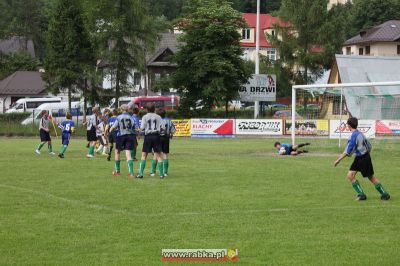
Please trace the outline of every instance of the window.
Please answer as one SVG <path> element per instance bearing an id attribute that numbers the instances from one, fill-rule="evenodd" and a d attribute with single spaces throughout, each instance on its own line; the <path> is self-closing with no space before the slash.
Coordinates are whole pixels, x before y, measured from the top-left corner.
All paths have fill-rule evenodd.
<path id="1" fill-rule="evenodd" d="M 140 85 L 141 83 L 141 73 L 139 72 L 134 72 L 134 78 L 133 82 L 134 80 L 134 85 Z"/>
<path id="2" fill-rule="evenodd" d="M 363 55 L 363 48 L 359 48 L 359 55 Z"/>
<path id="3" fill-rule="evenodd" d="M 161 77 L 161 74 L 159 73 L 155 73 L 155 81 L 160 81 Z"/>
<path id="4" fill-rule="evenodd" d="M 276 49 L 267 49 L 267 56 L 271 61 L 275 61 L 276 59 Z"/>
<path id="5" fill-rule="evenodd" d="M 365 53 L 366 55 L 370 55 L 370 46 L 366 46 L 365 49 Z"/>
<path id="6" fill-rule="evenodd" d="M 42 102 L 27 102 L 26 105 L 28 109 L 34 109 L 41 105 L 42 104 L 44 103 Z"/>
<path id="7" fill-rule="evenodd" d="M 250 29 L 243 29 L 242 32 L 242 39 L 245 40 L 250 40 Z"/>
<path id="8" fill-rule="evenodd" d="M 275 30 L 272 30 L 271 33 L 272 36 L 275 36 Z"/>
<path id="9" fill-rule="evenodd" d="M 351 47 L 346 47 L 346 55 L 351 55 Z"/>
<path id="10" fill-rule="evenodd" d="M 400 45 L 397 45 L 397 55 L 400 55 Z"/>

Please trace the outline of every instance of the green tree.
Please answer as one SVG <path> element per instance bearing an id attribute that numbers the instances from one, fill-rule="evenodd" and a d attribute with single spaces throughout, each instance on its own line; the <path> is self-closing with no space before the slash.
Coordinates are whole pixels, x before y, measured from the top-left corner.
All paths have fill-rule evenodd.
<path id="1" fill-rule="evenodd" d="M 69 101 L 69 110 L 71 107 L 71 96 L 73 88 L 79 84 L 79 81 L 83 79 L 87 69 L 95 65 L 95 63 L 92 46 L 83 19 L 79 0 L 58 0 L 54 10 L 53 15 L 49 24 L 48 35 L 48 53 L 45 61 L 46 71 L 45 76 L 50 88 L 56 92 L 61 88 L 67 88 Z"/>
<path id="2" fill-rule="evenodd" d="M 128 77 L 133 75 L 132 70 L 135 69 L 145 72 L 145 61 L 147 53 L 152 52 L 158 39 L 158 35 L 165 27 L 165 22 L 163 18 L 150 16 L 149 9 L 144 0 L 96 0 L 90 2 L 93 6 L 92 18 L 96 25 L 95 31 L 100 41 L 104 46 L 100 47 L 101 51 L 101 58 L 107 60 L 110 67 L 109 71 L 115 76 L 115 98 L 118 100 L 122 93 L 127 93 L 129 89 Z"/>
<path id="3" fill-rule="evenodd" d="M 335 35 L 327 34 L 321 31 L 327 27 L 323 27 L 327 21 L 327 0 L 283 0 L 279 14 L 282 19 L 289 22 L 291 26 L 274 25 L 278 34 L 268 37 L 278 49 L 280 59 L 276 62 L 283 66 L 286 70 L 291 72 L 292 82 L 298 84 L 305 84 L 309 83 L 322 74 L 323 66 L 328 64 L 332 60 L 335 49 L 323 49 L 329 40 L 328 36 L 335 39 Z"/>
<path id="4" fill-rule="evenodd" d="M 352 16 L 351 20 L 352 30 L 349 37 L 353 36 L 358 34 L 360 30 L 366 29 L 380 24 L 386 21 L 391 20 L 398 20 L 400 17 L 400 0 L 354 0 L 354 6 L 352 12 Z"/>
<path id="5" fill-rule="evenodd" d="M 233 7 L 239 11 L 245 13 L 256 13 L 257 11 L 257 1 L 255 0 L 233 0 Z M 272 13 L 279 10 L 281 5 L 282 0 L 261 0 L 260 3 L 260 12 L 263 13 Z"/>
<path id="6" fill-rule="evenodd" d="M 239 44 L 240 36 L 238 29 L 243 28 L 245 24 L 240 13 L 232 8 L 228 2 L 223 0 L 208 0 L 206 1 L 193 1 L 189 15 L 182 20 L 180 24 L 183 31 L 180 41 L 183 44 L 179 52 L 175 55 L 174 60 L 178 66 L 177 70 L 172 76 L 174 87 L 178 89 L 182 95 L 183 104 L 186 108 L 195 107 L 195 102 L 202 99 L 202 104 L 206 109 L 210 109 L 212 105 L 216 104 L 223 103 L 227 106 L 228 102 L 236 98 L 238 89 L 240 85 L 247 81 L 250 74 L 246 69 L 244 60 L 241 57 L 242 53 L 242 49 Z"/>
<path id="7" fill-rule="evenodd" d="M 36 59 L 32 58 L 30 54 L 24 51 L 22 51 L 22 52 L 10 54 L 9 55 L 1 54 L 0 55 L 0 80 L 1 80 L 12 74 L 17 71 L 36 71 L 39 66 L 40 62 Z"/>

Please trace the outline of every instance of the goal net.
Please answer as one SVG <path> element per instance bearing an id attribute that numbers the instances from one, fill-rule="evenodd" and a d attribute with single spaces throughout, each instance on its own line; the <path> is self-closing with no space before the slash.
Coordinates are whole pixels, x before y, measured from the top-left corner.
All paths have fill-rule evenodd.
<path id="1" fill-rule="evenodd" d="M 296 85 L 292 87 L 292 106 L 291 121 L 289 121 L 292 142 L 295 143 L 296 135 L 304 135 L 304 132 L 299 127 L 300 123 L 303 128 L 309 126 L 307 120 L 339 120 L 341 125 L 350 117 L 356 117 L 361 120 L 400 120 L 400 81 L 394 82 L 374 82 L 364 83 L 330 84 Z M 340 142 L 341 137 L 339 137 L 339 146 Z"/>

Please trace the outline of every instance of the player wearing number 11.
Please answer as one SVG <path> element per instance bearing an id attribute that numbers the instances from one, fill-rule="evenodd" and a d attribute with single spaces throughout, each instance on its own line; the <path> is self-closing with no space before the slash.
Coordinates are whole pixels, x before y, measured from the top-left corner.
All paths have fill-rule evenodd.
<path id="1" fill-rule="evenodd" d="M 129 173 L 128 176 L 133 177 L 134 176 L 133 169 L 133 161 L 131 157 L 131 152 L 135 146 L 136 142 L 136 135 L 135 124 L 132 118 L 130 113 L 128 113 L 128 105 L 122 105 L 121 109 L 123 113 L 117 117 L 113 125 L 110 129 L 111 134 L 114 130 L 118 129 L 116 140 L 115 161 L 115 169 L 113 172 L 113 176 L 120 176 L 120 152 L 125 149 L 128 168 Z"/>

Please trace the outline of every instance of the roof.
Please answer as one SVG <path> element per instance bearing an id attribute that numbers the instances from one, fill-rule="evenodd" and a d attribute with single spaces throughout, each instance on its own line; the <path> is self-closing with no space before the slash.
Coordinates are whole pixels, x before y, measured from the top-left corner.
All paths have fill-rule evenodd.
<path id="1" fill-rule="evenodd" d="M 274 46 L 268 42 L 266 35 L 264 33 L 265 30 L 269 29 L 273 29 L 274 25 L 275 24 L 279 24 L 283 26 L 287 26 L 290 24 L 289 23 L 281 21 L 280 18 L 272 16 L 273 15 L 267 14 L 260 14 L 260 47 L 266 48 L 270 48 Z M 242 15 L 244 19 L 248 25 L 249 28 L 253 28 L 256 29 L 256 24 L 257 14 L 255 13 L 243 13 Z M 239 44 L 243 47 L 254 47 L 256 46 L 255 39 L 257 38 L 254 38 L 254 42 L 250 43 L 246 43 L 242 42 Z"/>
<path id="2" fill-rule="evenodd" d="M 359 56 L 351 55 L 336 55 L 336 61 L 341 83 L 354 83 L 377 82 L 381 82 L 400 81 L 400 57 Z M 376 86 L 374 87 L 370 87 L 348 88 L 343 91 L 346 98 L 346 105 L 353 116 L 358 117 L 365 117 L 369 116 L 365 112 L 361 114 L 360 107 L 360 97 L 396 96 L 400 95 L 400 86 Z M 375 112 L 370 114 L 370 119 L 384 118 L 381 113 L 377 113 Z M 377 105 L 376 101 L 373 105 Z"/>
<path id="3" fill-rule="evenodd" d="M 358 35 L 353 37 L 345 42 L 344 45 L 349 45 L 366 43 L 377 42 L 391 42 L 400 40 L 400 20 L 391 20 L 379 25 L 366 30 L 361 31 Z"/>
<path id="4" fill-rule="evenodd" d="M 40 72 L 34 71 L 17 71 L 0 82 L 0 95 L 19 95 L 24 96 L 46 94 L 46 88 L 45 83 L 42 78 Z"/>
<path id="5" fill-rule="evenodd" d="M 19 37 L 15 36 L 8 39 L 6 39 L 0 40 L 0 52 L 6 54 L 8 54 L 18 52 L 22 50 L 25 50 L 25 38 L 23 37 Z M 35 53 L 34 46 L 32 40 L 28 40 L 26 50 L 27 48 L 28 53 L 33 57 L 35 57 Z"/>
<path id="6" fill-rule="evenodd" d="M 161 34 L 159 43 L 158 43 L 154 53 L 147 58 L 147 65 L 170 66 L 170 62 L 164 62 L 166 61 L 160 62 L 156 60 L 166 52 L 170 53 L 175 54 L 179 51 L 179 46 L 177 38 L 180 34 L 168 33 L 164 33 L 162 34 Z"/>

